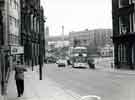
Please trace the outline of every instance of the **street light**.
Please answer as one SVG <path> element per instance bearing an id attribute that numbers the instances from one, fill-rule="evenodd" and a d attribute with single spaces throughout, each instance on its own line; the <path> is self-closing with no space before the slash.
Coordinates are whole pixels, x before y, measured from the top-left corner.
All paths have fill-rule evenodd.
<path id="1" fill-rule="evenodd" d="M 44 45 L 43 47 L 44 43 L 42 42 L 44 42 L 44 38 L 43 35 L 44 37 L 43 33 L 44 35 L 43 31 L 44 33 L 43 27 L 44 29 L 44 24 L 45 20 L 44 22 L 45 19 L 43 13 L 43 8 L 40 8 L 40 15 L 38 16 L 39 18 L 39 79 L 42 80 L 42 72 L 43 62 L 43 58 L 44 54 L 43 56 L 44 52 L 43 54 L 44 50 L 43 49 Z"/>

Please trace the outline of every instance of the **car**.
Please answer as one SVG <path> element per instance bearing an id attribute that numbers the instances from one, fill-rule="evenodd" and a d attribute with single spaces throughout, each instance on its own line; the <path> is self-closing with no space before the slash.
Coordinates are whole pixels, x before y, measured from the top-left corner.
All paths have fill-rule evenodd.
<path id="1" fill-rule="evenodd" d="M 94 58 L 88 58 L 88 62 L 89 68 L 94 69 L 95 69 L 95 62 Z"/>
<path id="2" fill-rule="evenodd" d="M 56 63 L 56 58 L 54 57 L 47 57 L 46 60 L 47 63 Z"/>
<path id="3" fill-rule="evenodd" d="M 67 64 L 67 60 L 65 59 L 60 59 L 55 63 L 59 66 L 57 67 L 65 67 Z"/>

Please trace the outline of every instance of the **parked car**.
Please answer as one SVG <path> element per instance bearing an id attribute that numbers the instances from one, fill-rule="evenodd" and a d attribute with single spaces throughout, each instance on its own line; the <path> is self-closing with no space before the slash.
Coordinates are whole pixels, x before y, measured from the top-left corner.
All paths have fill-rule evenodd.
<path id="1" fill-rule="evenodd" d="M 56 58 L 52 57 L 47 57 L 46 60 L 47 63 L 56 63 Z"/>
<path id="2" fill-rule="evenodd" d="M 55 63 L 59 66 L 57 67 L 66 67 L 67 63 L 67 60 L 65 59 L 60 59 Z"/>

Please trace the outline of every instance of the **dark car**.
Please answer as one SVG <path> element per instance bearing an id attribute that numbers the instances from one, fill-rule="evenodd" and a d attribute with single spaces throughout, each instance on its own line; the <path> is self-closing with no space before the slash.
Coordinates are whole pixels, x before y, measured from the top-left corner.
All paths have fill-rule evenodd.
<path id="1" fill-rule="evenodd" d="M 89 68 L 94 69 L 95 69 L 95 63 L 94 58 L 88 58 L 88 62 Z"/>
<path id="2" fill-rule="evenodd" d="M 52 57 L 48 57 L 47 59 L 46 57 L 46 62 L 49 63 L 56 63 L 56 58 Z"/>

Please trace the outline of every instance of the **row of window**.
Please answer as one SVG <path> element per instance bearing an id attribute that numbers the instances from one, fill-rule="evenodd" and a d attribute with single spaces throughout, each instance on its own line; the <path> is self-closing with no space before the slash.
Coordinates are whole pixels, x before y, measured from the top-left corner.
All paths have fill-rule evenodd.
<path id="1" fill-rule="evenodd" d="M 118 61 L 124 63 L 128 62 L 127 61 L 127 59 L 126 46 L 125 45 L 119 45 L 118 48 Z"/>
<path id="2" fill-rule="evenodd" d="M 23 24 L 24 23 L 22 27 L 24 29 L 32 30 L 33 31 L 39 33 L 39 19 L 38 21 L 37 17 L 35 17 L 32 15 L 28 16 L 24 16 L 22 19 Z"/>
<path id="3" fill-rule="evenodd" d="M 125 34 L 129 32 L 135 32 L 135 23 L 134 25 L 135 21 L 135 13 L 131 13 L 131 14 L 123 16 L 120 16 L 119 19 L 119 25 L 120 29 L 119 27 L 119 33 L 121 34 Z"/>
<path id="4" fill-rule="evenodd" d="M 12 8 L 17 10 L 20 9 L 19 5 L 20 1 L 18 0 L 9 0 L 9 3 Z"/>
<path id="5" fill-rule="evenodd" d="M 128 61 L 127 62 L 128 58 L 127 59 L 128 55 L 129 51 L 126 50 L 128 49 L 124 44 L 123 46 L 122 44 L 118 46 L 118 61 L 122 63 L 127 63 Z M 132 63 L 135 64 L 135 45 L 133 45 L 131 49 L 132 53 L 131 51 L 132 58 L 131 56 L 132 59 Z"/>
<path id="6" fill-rule="evenodd" d="M 36 44 L 32 43 L 32 49 L 33 49 L 32 53 L 33 51 L 32 55 L 35 56 L 37 55 L 38 57 L 39 53 L 39 44 Z"/>
<path id="7" fill-rule="evenodd" d="M 119 8 L 121 8 L 129 5 L 130 4 L 135 3 L 135 0 L 119 0 Z"/>
<path id="8" fill-rule="evenodd" d="M 19 28 L 20 24 L 19 25 L 20 21 L 19 20 L 11 16 L 9 16 L 9 23 L 11 26 L 15 26 L 15 27 Z"/>
<path id="9" fill-rule="evenodd" d="M 15 45 L 19 44 L 19 40 L 20 40 L 18 36 L 12 34 L 8 34 L 8 41 L 9 45 L 14 45 L 15 43 Z"/>

